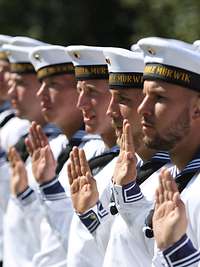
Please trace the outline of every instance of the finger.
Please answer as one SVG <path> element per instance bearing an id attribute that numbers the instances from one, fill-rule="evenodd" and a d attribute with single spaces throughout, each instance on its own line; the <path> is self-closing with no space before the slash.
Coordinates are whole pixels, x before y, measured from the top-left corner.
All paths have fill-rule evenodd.
<path id="1" fill-rule="evenodd" d="M 9 150 L 8 154 L 8 158 L 10 163 L 10 165 L 13 169 L 15 163 L 13 159 L 13 147 L 10 147 Z"/>
<path id="2" fill-rule="evenodd" d="M 73 183 L 70 188 L 71 192 L 71 194 L 73 194 L 79 191 L 79 183 L 78 179 L 75 179 L 73 182 Z"/>
<path id="3" fill-rule="evenodd" d="M 12 148 L 14 147 L 10 147 L 8 151 L 8 158 L 11 163 L 12 160 Z"/>
<path id="4" fill-rule="evenodd" d="M 45 134 L 42 129 L 40 125 L 37 125 L 36 129 L 37 131 L 37 138 L 38 138 L 40 142 L 40 146 L 43 147 L 49 144 L 47 136 Z"/>
<path id="5" fill-rule="evenodd" d="M 68 163 L 67 166 L 67 170 L 68 178 L 70 186 L 72 185 L 73 181 L 73 177 L 71 171 L 71 163 Z"/>
<path id="6" fill-rule="evenodd" d="M 157 210 L 159 208 L 160 204 L 159 196 L 159 192 L 158 187 L 155 192 L 155 210 Z"/>
<path id="7" fill-rule="evenodd" d="M 81 172 L 82 176 L 83 174 L 85 177 L 87 172 L 91 174 L 91 171 L 85 155 L 85 153 L 83 149 L 79 149 L 79 156 L 80 160 Z"/>
<path id="8" fill-rule="evenodd" d="M 162 182 L 162 177 L 163 173 L 161 169 L 161 173 L 159 175 L 159 185 L 158 189 L 159 195 L 158 193 L 159 197 L 159 202 L 161 205 L 164 201 L 164 197 L 163 193 L 164 195 L 164 190 Z"/>
<path id="9" fill-rule="evenodd" d="M 37 129 L 36 131 L 37 125 L 35 122 L 32 122 L 31 126 L 29 130 L 31 141 L 32 142 L 32 146 L 34 150 L 40 147 L 40 141 L 38 140 Z"/>
<path id="10" fill-rule="evenodd" d="M 73 150 L 73 155 L 75 167 L 76 172 L 78 176 L 81 176 L 81 167 L 79 157 L 79 151 L 78 147 L 74 146 L 72 152 Z"/>
<path id="11" fill-rule="evenodd" d="M 70 154 L 71 170 L 71 172 L 73 179 L 77 178 L 77 175 L 75 167 L 75 163 L 73 153 L 73 151 L 71 151 Z"/>
<path id="12" fill-rule="evenodd" d="M 165 187 L 168 192 L 168 200 L 171 200 L 172 202 L 173 196 L 175 191 L 173 190 L 177 187 L 176 186 L 174 187 L 173 183 L 175 183 L 175 182 L 172 176 L 168 170 L 166 169 L 164 172 L 164 177 L 165 175 L 164 181 Z"/>
<path id="13" fill-rule="evenodd" d="M 25 139 L 25 144 L 28 152 L 31 157 L 33 153 L 33 147 L 31 139 L 28 137 L 26 138 Z"/>
<path id="14" fill-rule="evenodd" d="M 12 149 L 13 159 L 15 162 L 19 161 L 23 161 L 22 160 L 18 152 L 14 146 Z"/>
<path id="15" fill-rule="evenodd" d="M 126 153 L 131 152 L 133 155 L 135 152 L 133 141 L 131 127 L 129 123 L 127 122 L 125 125 L 125 141 L 124 139 L 125 145 L 125 151 L 128 152 Z"/>
<path id="16" fill-rule="evenodd" d="M 162 171 L 162 176 L 161 180 L 163 191 L 164 201 L 168 201 L 169 200 L 168 197 L 169 196 L 168 191 L 167 185 L 168 181 L 168 178 L 167 173 L 165 168 L 163 168 Z"/>

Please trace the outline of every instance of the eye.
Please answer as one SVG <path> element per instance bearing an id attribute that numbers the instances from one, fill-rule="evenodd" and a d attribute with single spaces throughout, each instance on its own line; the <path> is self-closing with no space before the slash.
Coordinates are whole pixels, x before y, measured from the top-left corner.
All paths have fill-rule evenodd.
<path id="1" fill-rule="evenodd" d="M 162 95 L 156 95 L 156 100 L 159 102 L 163 101 L 167 98 Z"/>
<path id="2" fill-rule="evenodd" d="M 121 96 L 120 94 L 119 99 L 119 103 L 123 104 L 124 103 L 125 104 L 130 102 L 130 99 L 124 96 Z"/>

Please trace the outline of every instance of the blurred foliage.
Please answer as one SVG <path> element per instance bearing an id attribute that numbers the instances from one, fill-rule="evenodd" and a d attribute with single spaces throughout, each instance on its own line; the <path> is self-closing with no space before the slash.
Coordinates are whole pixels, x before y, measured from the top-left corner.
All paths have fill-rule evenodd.
<path id="1" fill-rule="evenodd" d="M 100 0 L 0 0 L 0 33 L 14 36 L 19 35 L 24 35 L 39 39 L 54 44 L 59 44 L 63 45 L 74 44 L 81 44 L 107 46 L 118 46 L 127 48 L 139 39 L 146 36 L 157 36 L 180 39 L 191 42 L 200 38 L 200 0 Z"/>

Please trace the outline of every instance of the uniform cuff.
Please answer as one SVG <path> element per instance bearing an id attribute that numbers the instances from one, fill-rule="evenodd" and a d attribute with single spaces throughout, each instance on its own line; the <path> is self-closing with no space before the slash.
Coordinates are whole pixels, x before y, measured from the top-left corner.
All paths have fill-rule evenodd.
<path id="1" fill-rule="evenodd" d="M 81 221 L 86 227 L 90 233 L 93 233 L 97 228 L 100 224 L 102 219 L 108 215 L 109 214 L 107 210 L 105 209 L 100 201 L 98 201 L 95 207 L 86 212 L 82 214 L 78 214 L 79 217 Z"/>
<path id="2" fill-rule="evenodd" d="M 39 188 L 40 188 L 40 191 L 44 200 L 48 200 L 52 201 L 64 199 L 67 197 L 63 187 L 62 186 L 59 181 L 57 177 L 56 177 L 52 180 L 50 181 L 42 184 Z"/>
<path id="3" fill-rule="evenodd" d="M 168 265 L 166 266 L 174 266 L 178 267 L 185 266 L 189 266 L 196 262 L 200 261 L 200 252 L 195 249 L 192 243 L 188 237 L 186 236 L 188 235 L 184 235 L 182 238 L 167 249 L 163 251 L 163 255 Z"/>
<path id="4" fill-rule="evenodd" d="M 17 200 L 24 206 L 28 205 L 34 201 L 36 200 L 36 195 L 34 191 L 34 190 L 29 187 L 27 187 L 24 191 L 18 194 L 17 195 Z"/>
<path id="5" fill-rule="evenodd" d="M 128 184 L 123 186 L 117 185 L 113 185 L 113 191 L 115 196 L 115 200 L 116 204 L 120 206 L 120 203 L 131 203 L 136 202 L 143 198 L 143 195 L 138 184 L 134 181 Z"/>

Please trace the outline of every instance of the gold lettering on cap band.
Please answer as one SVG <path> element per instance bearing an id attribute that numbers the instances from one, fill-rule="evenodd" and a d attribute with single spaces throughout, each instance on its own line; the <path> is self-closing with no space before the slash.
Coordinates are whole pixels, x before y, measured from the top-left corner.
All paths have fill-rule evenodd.
<path id="1" fill-rule="evenodd" d="M 35 71 L 33 65 L 32 65 L 29 63 L 12 63 L 10 64 L 11 66 L 11 72 L 18 73 L 34 73 Z"/>
<path id="2" fill-rule="evenodd" d="M 74 67 L 72 63 L 66 63 L 62 64 L 59 64 L 48 66 L 42 68 L 37 71 L 37 76 L 39 80 L 40 80 L 47 77 L 54 75 L 63 74 L 74 74 Z"/>
<path id="3" fill-rule="evenodd" d="M 174 69 L 172 69 L 168 67 L 162 65 L 154 66 L 156 65 L 150 66 L 152 65 L 146 65 L 144 71 L 144 75 L 152 74 L 156 74 L 163 77 L 164 78 L 169 78 L 173 80 L 180 80 L 186 83 L 190 83 L 191 76 L 187 73 L 187 71 L 181 71 Z"/>
<path id="4" fill-rule="evenodd" d="M 109 87 L 111 88 L 118 87 L 131 88 L 129 87 L 136 88 L 142 88 L 143 86 L 143 73 L 133 73 L 129 72 L 131 73 L 110 73 L 109 76 Z"/>
<path id="5" fill-rule="evenodd" d="M 144 80 L 161 80 L 165 81 L 169 83 L 175 84 L 192 89 L 196 91 L 200 91 L 200 74 L 196 73 L 180 68 L 172 66 L 156 63 L 147 63 L 144 70 Z"/>
<path id="6" fill-rule="evenodd" d="M 0 54 L 0 59 L 3 60 L 8 61 L 8 58 L 6 52 L 1 51 Z"/>
<path id="7" fill-rule="evenodd" d="M 108 79 L 108 70 L 107 65 L 90 65 L 86 66 L 75 66 L 75 75 L 77 80 L 86 79 Z"/>

